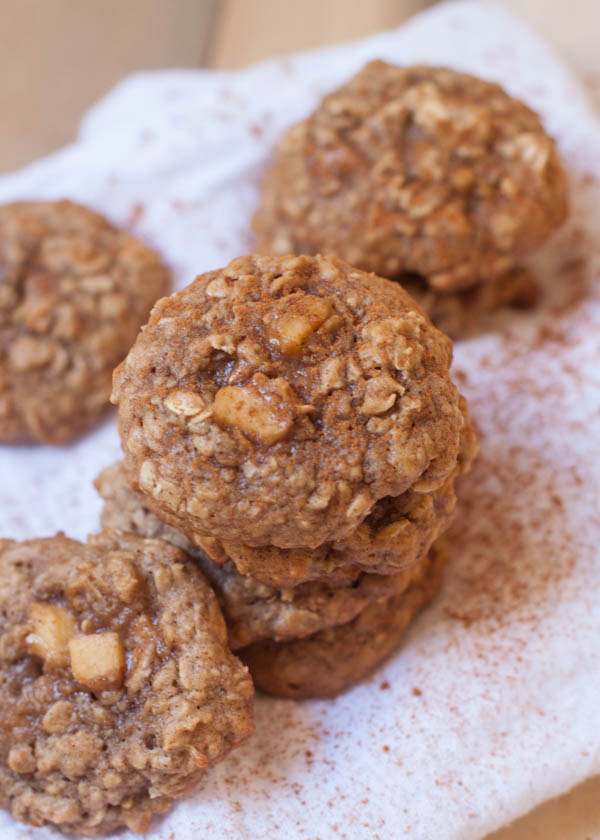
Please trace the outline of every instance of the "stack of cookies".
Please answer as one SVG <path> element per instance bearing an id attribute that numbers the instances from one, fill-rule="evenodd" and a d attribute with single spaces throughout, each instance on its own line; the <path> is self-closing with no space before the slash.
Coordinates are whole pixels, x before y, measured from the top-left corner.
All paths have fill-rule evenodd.
<path id="1" fill-rule="evenodd" d="M 125 459 L 103 471 L 95 483 L 104 500 L 103 531 L 80 544 L 63 536 L 25 541 L 0 540 L 0 804 L 24 821 L 94 836 L 124 825 L 141 833 L 212 765 L 253 734 L 252 683 L 277 696 L 329 697 L 360 680 L 397 646 L 410 619 L 438 590 L 447 553 L 443 535 L 454 515 L 456 478 L 470 467 L 478 446 L 465 402 L 450 379 L 451 342 L 428 318 L 458 337 L 480 323 L 483 313 L 504 304 L 530 305 L 537 288 L 520 264 L 566 216 L 566 177 L 537 115 L 495 85 L 449 70 L 426 67 L 399 68 L 375 61 L 321 103 L 314 113 L 285 134 L 267 177 L 254 225 L 263 256 L 242 257 L 157 303 L 132 347 L 154 301 L 169 288 L 169 272 L 158 255 L 99 215 L 72 202 L 26 202 L 0 207 L 0 441 L 62 443 L 88 429 L 106 409 L 114 365 L 113 389 Z"/>
<path id="2" fill-rule="evenodd" d="M 477 446 L 465 404 L 450 379 L 451 343 L 429 321 L 399 285 L 355 269 L 334 257 L 244 257 L 221 270 L 201 275 L 189 287 L 159 302 L 125 361 L 115 372 L 113 398 L 119 406 L 119 426 L 126 458 L 99 475 L 97 486 L 105 501 L 103 527 L 168 540 L 192 555 L 214 587 L 227 623 L 230 645 L 248 665 L 256 684 L 266 692 L 289 697 L 330 696 L 360 679 L 396 645 L 410 617 L 437 592 L 446 551 L 438 539 L 450 523 L 455 503 L 454 481 L 469 466 Z"/>
<path id="3" fill-rule="evenodd" d="M 453 516 L 455 477 L 470 465 L 476 446 L 466 407 L 449 378 L 451 345 L 399 285 L 355 269 L 335 257 L 241 258 L 159 303 L 113 379 L 125 460 L 103 472 L 96 484 L 106 500 L 102 532 L 81 543 L 61 535 L 21 542 L 0 539 L 0 706 L 5 712 L 0 734 L 0 806 L 30 825 L 54 824 L 66 831 L 95 836 L 123 826 L 142 832 L 213 765 L 253 734 L 253 684 L 282 697 L 330 696 L 360 679 L 396 646 L 408 621 L 436 592 L 446 552 L 439 538 Z M 169 272 L 155 253 L 87 208 L 67 202 L 31 202 L 0 208 L 0 440 L 61 443 L 82 432 L 105 411 L 112 368 L 124 355 L 157 296 L 168 288 Z"/>

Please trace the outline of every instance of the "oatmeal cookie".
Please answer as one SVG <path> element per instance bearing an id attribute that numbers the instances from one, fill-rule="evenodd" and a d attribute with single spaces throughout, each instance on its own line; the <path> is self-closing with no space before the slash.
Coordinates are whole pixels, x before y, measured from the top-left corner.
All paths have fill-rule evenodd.
<path id="1" fill-rule="evenodd" d="M 504 307 L 522 310 L 532 309 L 537 304 L 540 294 L 539 286 L 529 272 L 524 269 L 514 269 L 509 273 L 461 291 L 446 293 L 438 293 L 422 278 L 416 275 L 404 275 L 399 278 L 402 285 L 419 304 L 435 326 L 455 340 L 468 337 L 481 330 L 485 317 Z"/>
<path id="2" fill-rule="evenodd" d="M 148 498 L 148 507 L 198 544 L 206 537 L 257 547 L 314 548 L 327 541 L 344 539 L 362 523 L 380 499 L 412 490 L 424 494 L 441 487 L 456 467 L 462 421 L 458 393 L 449 376 L 452 349 L 450 340 L 436 330 L 399 285 L 356 270 L 335 257 L 240 257 L 221 270 L 203 274 L 184 290 L 160 301 L 125 361 L 115 370 L 112 400 L 119 405 L 119 425 L 129 478 Z"/>
<path id="3" fill-rule="evenodd" d="M 183 548 L 195 559 L 216 593 L 227 624 L 230 648 L 237 649 L 265 639 L 280 641 L 308 636 L 328 627 L 349 622 L 372 600 L 404 591 L 413 574 L 411 568 L 389 575 L 361 573 L 351 568 L 339 579 L 306 583 L 286 588 L 269 586 L 252 577 L 241 574 L 230 560 L 219 566 L 209 559 L 181 533 L 157 519 L 146 507 L 144 496 L 129 487 L 121 463 L 105 469 L 94 482 L 105 503 L 101 516 L 103 527 L 108 530 L 128 531 L 148 537 L 164 539 Z M 454 496 L 452 492 L 450 508 L 454 507 Z"/>
<path id="4" fill-rule="evenodd" d="M 0 804 L 21 821 L 35 825 L 56 824 L 64 831 L 87 835 L 100 834 L 124 825 L 135 831 L 146 831 L 153 813 L 160 813 L 198 781 L 205 769 L 252 734 L 252 684 L 247 671 L 228 650 L 225 624 L 215 596 L 196 567 L 180 550 L 164 542 L 132 535 L 104 533 L 90 538 L 85 545 L 61 536 L 24 542 L 0 541 L 0 709 Z"/>
<path id="5" fill-rule="evenodd" d="M 21 202 L 0 206 L 0 442 L 38 441 L 57 444 L 70 440 L 92 424 L 108 408 L 113 368 L 123 359 L 156 299 L 169 291 L 169 273 L 156 254 L 125 231 L 119 230 L 97 213 L 68 201 L 50 202 Z"/>
<path id="6" fill-rule="evenodd" d="M 397 647 L 409 622 L 421 608 L 435 597 L 441 587 L 443 567 L 447 558 L 447 547 L 438 541 L 427 556 L 411 570 L 411 580 L 405 590 L 391 596 L 383 596 L 370 602 L 351 622 L 327 629 L 307 638 L 282 643 L 267 641 L 252 645 L 238 653 L 248 666 L 256 686 L 267 693 L 282 697 L 301 698 L 331 697 L 362 680 Z"/>
<path id="7" fill-rule="evenodd" d="M 376 61 L 367 64 L 353 79 L 325 98 L 310 117 L 289 129 L 281 141 L 263 185 L 262 202 L 253 220 L 260 252 L 274 254 L 331 252 L 361 268 L 393 279 L 406 272 L 422 275 L 437 291 L 454 291 L 504 275 L 545 240 L 551 231 L 565 219 L 567 211 L 567 182 L 552 139 L 546 134 L 538 116 L 520 101 L 510 97 L 497 85 L 447 69 L 424 66 L 399 67 Z"/>

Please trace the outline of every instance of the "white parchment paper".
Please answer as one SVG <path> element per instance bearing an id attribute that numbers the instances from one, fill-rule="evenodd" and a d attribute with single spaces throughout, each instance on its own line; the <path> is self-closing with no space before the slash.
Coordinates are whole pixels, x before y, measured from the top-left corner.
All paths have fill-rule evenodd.
<path id="1" fill-rule="evenodd" d="M 494 319 L 492 331 L 456 347 L 455 368 L 482 434 L 482 457 L 462 484 L 463 506 L 451 533 L 454 553 L 442 595 L 411 628 L 402 647 L 371 679 L 334 701 L 303 703 L 257 698 L 255 738 L 209 773 L 198 791 L 153 826 L 150 837 L 162 840 L 294 838 L 372 840 L 478 838 L 600 770 L 600 504 L 600 122 L 577 82 L 527 30 L 500 7 L 469 1 L 438 6 L 400 28 L 352 44 L 268 62 L 240 72 L 167 71 L 129 77 L 85 117 L 76 144 L 17 173 L 0 178 L 0 199 L 69 197 L 95 206 L 160 249 L 175 270 L 178 286 L 252 248 L 248 222 L 257 200 L 257 183 L 271 147 L 285 127 L 311 110 L 322 94 L 348 78 L 368 59 L 444 64 L 496 80 L 537 109 L 558 141 L 572 180 L 572 219 L 533 262 L 548 291 L 543 309 L 535 315 L 503 315 Z M 113 416 L 71 447 L 0 447 L 0 534 L 20 538 L 51 534 L 60 528 L 79 539 L 97 528 L 100 504 L 90 481 L 120 453 Z M 57 831 L 23 828 L 1 813 L 1 838 L 57 837 Z"/>

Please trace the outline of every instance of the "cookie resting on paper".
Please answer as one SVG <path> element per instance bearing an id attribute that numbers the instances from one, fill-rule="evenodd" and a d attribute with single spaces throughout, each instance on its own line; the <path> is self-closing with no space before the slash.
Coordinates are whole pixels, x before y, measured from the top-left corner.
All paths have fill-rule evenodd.
<path id="1" fill-rule="evenodd" d="M 70 833 L 96 836 L 123 826 L 139 832 L 147 831 L 153 814 L 162 812 L 195 784 L 208 767 L 252 734 L 252 684 L 246 669 L 228 650 L 225 624 L 214 594 L 195 565 L 178 548 L 158 540 L 147 540 L 131 534 L 104 533 L 89 538 L 86 545 L 61 536 L 22 542 L 0 540 L 0 706 L 3 712 L 0 733 L 0 804 L 20 820 L 37 826 L 53 824 Z"/>
<path id="2" fill-rule="evenodd" d="M 108 407 L 113 368 L 123 359 L 156 299 L 169 291 L 170 274 L 156 254 L 128 233 L 114 227 L 105 218 L 87 208 L 68 201 L 49 202 L 21 202 L 0 206 L 0 442 L 25 442 L 64 443 L 91 426 Z"/>

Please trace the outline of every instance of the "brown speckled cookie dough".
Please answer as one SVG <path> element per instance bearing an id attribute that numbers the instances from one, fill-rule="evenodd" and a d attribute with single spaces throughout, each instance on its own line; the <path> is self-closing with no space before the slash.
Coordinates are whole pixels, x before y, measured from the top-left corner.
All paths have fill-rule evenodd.
<path id="1" fill-rule="evenodd" d="M 514 309 L 527 310 L 536 306 L 540 296 L 539 287 L 532 275 L 526 269 L 515 269 L 506 274 L 464 290 L 444 294 L 436 292 L 424 279 L 414 275 L 399 278 L 402 285 L 420 305 L 435 326 L 455 340 L 472 336 L 485 327 L 485 318 L 500 309 L 507 307 Z"/>
<path id="2" fill-rule="evenodd" d="M 389 597 L 384 596 L 372 601 L 351 622 L 324 630 L 308 638 L 281 643 L 267 641 L 255 644 L 239 652 L 240 657 L 248 666 L 256 686 L 268 694 L 299 699 L 304 698 L 331 697 L 363 679 L 398 646 L 409 622 L 422 607 L 434 598 L 441 586 L 443 567 L 447 558 L 447 548 L 443 541 L 438 541 L 424 559 L 411 570 L 411 579 L 404 591 Z"/>
<path id="3" fill-rule="evenodd" d="M 144 496 L 129 487 L 121 463 L 106 468 L 96 479 L 96 487 L 105 500 L 101 522 L 107 530 L 129 531 L 148 537 L 161 538 L 180 546 L 194 557 L 215 591 L 227 624 L 230 647 L 237 649 L 265 639 L 280 641 L 308 636 L 328 627 L 351 621 L 370 602 L 383 596 L 388 597 L 405 589 L 413 576 L 412 569 L 389 575 L 359 573 L 355 571 L 336 581 L 306 583 L 290 588 L 276 588 L 268 586 L 253 578 L 239 573 L 231 560 L 220 566 L 211 561 L 181 533 L 157 519 L 146 507 Z"/>
<path id="4" fill-rule="evenodd" d="M 54 444 L 66 442 L 90 426 L 108 408 L 112 370 L 123 359 L 156 299 L 169 291 L 169 272 L 154 252 L 126 232 L 116 229 L 97 213 L 68 201 L 50 202 L 22 202 L 0 206 L 0 442 L 39 441 Z"/>
<path id="5" fill-rule="evenodd" d="M 374 60 L 339 90 L 327 96 L 309 118 L 292 127 L 281 140 L 272 166 L 265 179 L 261 205 L 253 221 L 262 253 L 335 253 L 355 266 L 393 279 L 406 271 L 422 275 L 437 291 L 453 291 L 506 274 L 541 243 L 567 215 L 567 184 L 555 147 L 535 113 L 494 84 L 452 70 L 422 66 L 402 68 Z"/>
<path id="6" fill-rule="evenodd" d="M 64 831 L 88 835 L 103 833 L 124 825 L 135 831 L 147 831 L 153 813 L 160 813 L 195 784 L 204 771 L 252 733 L 252 683 L 246 670 L 228 650 L 225 624 L 214 595 L 195 565 L 178 549 L 162 541 L 108 533 L 89 538 L 86 546 L 62 536 L 24 542 L 0 541 L 0 791 L 0 804 L 20 820 L 35 825 L 56 824 Z"/>
<path id="7" fill-rule="evenodd" d="M 449 377 L 451 342 L 435 329 L 399 285 L 356 270 L 335 257 L 241 257 L 222 270 L 201 275 L 186 289 L 159 302 L 125 361 L 115 370 L 113 400 L 119 404 L 119 425 L 129 477 L 148 497 L 148 506 L 198 544 L 207 537 L 258 547 L 314 548 L 327 541 L 344 539 L 362 523 L 380 499 L 412 490 L 424 494 L 441 487 L 455 469 L 463 420 L 457 392 Z"/>

